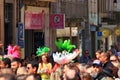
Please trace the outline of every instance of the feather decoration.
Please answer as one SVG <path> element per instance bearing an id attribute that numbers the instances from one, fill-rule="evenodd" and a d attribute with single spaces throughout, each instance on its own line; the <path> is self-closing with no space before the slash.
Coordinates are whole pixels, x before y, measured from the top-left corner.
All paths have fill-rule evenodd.
<path id="1" fill-rule="evenodd" d="M 62 51 L 62 47 L 61 47 L 63 43 L 62 39 L 58 39 L 58 41 L 55 41 L 55 43 L 57 47 L 60 51 Z"/>
<path id="2" fill-rule="evenodd" d="M 44 54 L 48 54 L 46 53 L 50 51 L 50 48 L 47 47 L 39 48 L 41 47 L 37 48 L 37 49 L 36 53 L 38 57 Z"/>
<path id="3" fill-rule="evenodd" d="M 14 46 L 8 45 L 7 51 L 8 49 L 7 54 L 7 56 L 14 58 L 21 58 L 20 51 L 20 47 L 16 45 Z"/>
<path id="4" fill-rule="evenodd" d="M 72 48 L 76 48 L 76 46 L 75 45 L 71 45 L 70 42 L 70 40 L 69 39 L 64 41 L 63 43 L 62 39 L 57 39 L 59 40 L 55 42 L 56 45 L 59 50 L 62 51 L 67 50 L 65 51 L 70 52 Z"/>

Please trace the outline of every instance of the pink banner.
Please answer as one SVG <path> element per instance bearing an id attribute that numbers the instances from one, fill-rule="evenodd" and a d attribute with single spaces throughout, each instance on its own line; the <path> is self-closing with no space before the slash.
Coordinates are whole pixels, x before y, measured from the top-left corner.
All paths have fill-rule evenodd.
<path id="1" fill-rule="evenodd" d="M 50 14 L 50 27 L 58 29 L 64 29 L 65 23 L 65 15 L 63 14 Z"/>
<path id="2" fill-rule="evenodd" d="M 43 14 L 41 13 L 29 12 L 25 12 L 25 29 L 42 29 L 43 23 Z"/>

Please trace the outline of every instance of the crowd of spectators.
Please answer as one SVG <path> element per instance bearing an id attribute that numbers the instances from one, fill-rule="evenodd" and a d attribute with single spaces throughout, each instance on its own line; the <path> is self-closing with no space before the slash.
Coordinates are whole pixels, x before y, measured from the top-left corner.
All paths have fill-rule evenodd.
<path id="1" fill-rule="evenodd" d="M 95 54 L 95 58 L 91 58 L 88 50 L 85 50 L 80 58 L 75 58 L 78 60 L 74 60 L 68 63 L 64 64 L 59 64 L 53 61 L 52 56 L 50 56 L 47 54 L 40 56 L 39 58 L 35 56 L 33 56 L 34 58 L 25 57 L 25 59 L 15 58 L 9 59 L 11 58 L 5 57 L 3 56 L 5 55 L 0 55 L 0 80 L 120 80 L 120 53 L 116 51 L 116 52 L 111 50 L 114 50 L 112 49 L 105 52 L 101 51 L 102 50 L 98 50 L 93 54 Z"/>

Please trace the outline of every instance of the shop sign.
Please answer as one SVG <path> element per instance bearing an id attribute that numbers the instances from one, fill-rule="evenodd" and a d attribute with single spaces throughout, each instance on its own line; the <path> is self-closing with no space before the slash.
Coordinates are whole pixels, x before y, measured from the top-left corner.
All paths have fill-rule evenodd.
<path id="1" fill-rule="evenodd" d="M 42 29 L 43 23 L 43 14 L 42 13 L 34 12 L 25 12 L 25 29 Z"/>
<path id="2" fill-rule="evenodd" d="M 65 23 L 65 15 L 63 14 L 50 14 L 50 18 L 49 23 L 50 21 L 50 27 L 53 28 L 60 29 L 64 29 Z"/>

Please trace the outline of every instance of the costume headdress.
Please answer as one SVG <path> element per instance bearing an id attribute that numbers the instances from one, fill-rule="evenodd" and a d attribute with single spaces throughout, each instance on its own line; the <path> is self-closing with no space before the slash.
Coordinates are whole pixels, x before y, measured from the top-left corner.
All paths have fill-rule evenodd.
<path id="1" fill-rule="evenodd" d="M 44 54 L 48 54 L 46 53 L 50 51 L 50 48 L 47 47 L 39 48 L 41 47 L 37 48 L 37 49 L 36 53 L 38 57 Z"/>
<path id="2" fill-rule="evenodd" d="M 70 52 L 72 48 L 76 48 L 76 46 L 75 45 L 71 45 L 70 42 L 70 40 L 69 39 L 64 41 L 63 43 L 62 39 L 57 39 L 59 40 L 55 42 L 55 43 L 57 47 L 60 51 L 64 51 L 64 50 L 68 52 Z"/>
<path id="3" fill-rule="evenodd" d="M 12 46 L 13 45 L 8 45 L 7 51 L 8 49 L 7 53 L 7 57 L 14 58 L 21 58 L 20 51 L 20 47 L 16 45 Z"/>
<path id="4" fill-rule="evenodd" d="M 77 49 L 75 51 L 71 52 L 72 49 L 77 47 L 75 45 L 71 45 L 70 42 L 70 40 L 69 39 L 64 41 L 64 43 L 61 39 L 57 39 L 59 40 L 55 42 L 55 43 L 57 47 L 60 51 L 60 52 L 53 53 L 53 57 L 54 61 L 58 63 L 59 64 L 64 64 L 69 62 L 73 60 L 71 59 L 73 59 L 78 56 L 78 55 L 80 51 Z"/>

